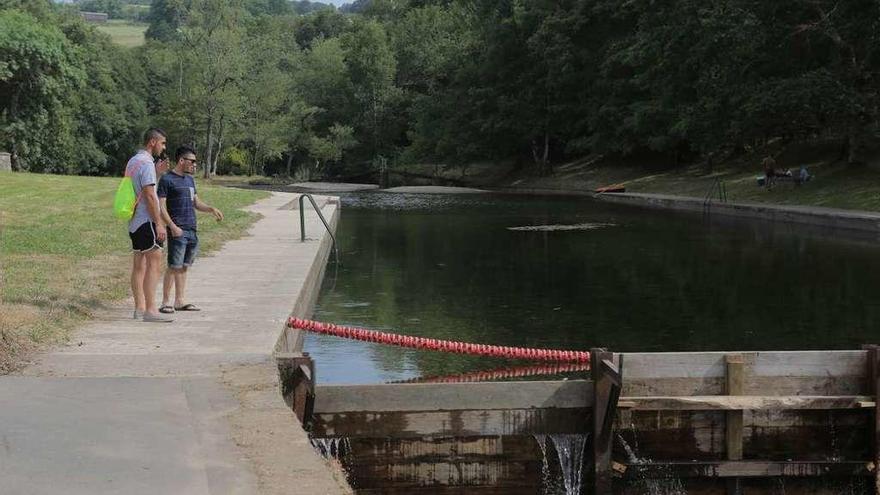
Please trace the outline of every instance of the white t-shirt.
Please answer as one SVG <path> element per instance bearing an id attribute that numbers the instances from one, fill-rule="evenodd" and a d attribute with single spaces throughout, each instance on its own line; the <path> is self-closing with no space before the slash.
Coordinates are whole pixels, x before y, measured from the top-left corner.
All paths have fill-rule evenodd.
<path id="1" fill-rule="evenodd" d="M 143 188 L 151 185 L 155 186 L 157 182 L 156 176 L 155 163 L 151 154 L 145 150 L 140 150 L 137 154 L 132 157 L 127 164 L 125 173 L 131 177 L 134 188 L 135 194 L 139 199 L 136 206 L 134 214 L 129 224 L 129 232 L 135 232 L 142 224 L 152 221 L 148 211 L 146 198 L 143 197 L 142 192 Z M 155 196 L 155 187 L 152 192 Z"/>

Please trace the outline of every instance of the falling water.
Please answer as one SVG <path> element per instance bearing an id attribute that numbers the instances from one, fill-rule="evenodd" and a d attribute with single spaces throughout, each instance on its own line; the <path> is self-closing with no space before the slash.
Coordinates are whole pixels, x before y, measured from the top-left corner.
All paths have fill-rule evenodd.
<path id="1" fill-rule="evenodd" d="M 582 477 L 583 457 L 587 436 L 582 434 L 554 434 L 549 436 L 556 448 L 562 470 L 567 495 L 580 495 Z"/>
<path id="2" fill-rule="evenodd" d="M 351 451 L 351 448 L 349 439 L 345 437 L 339 438 L 310 438 L 310 442 L 314 449 L 324 458 L 340 460 L 343 455 Z"/>
<path id="3" fill-rule="evenodd" d="M 550 473 L 547 439 L 553 444 L 561 470 L 566 495 L 580 495 L 582 480 L 583 455 L 588 435 L 578 434 L 552 434 L 550 435 L 534 435 L 542 451 L 543 457 L 542 475 L 546 492 L 551 493 L 549 489 L 554 487 Z"/>
<path id="4" fill-rule="evenodd" d="M 623 437 L 618 434 L 617 438 L 623 447 L 626 454 L 628 462 L 632 464 L 636 464 L 645 462 L 636 455 L 635 451 Z"/>
<path id="5" fill-rule="evenodd" d="M 641 487 L 646 495 L 686 495 L 686 492 L 680 479 L 676 478 L 672 472 L 668 471 L 663 473 L 661 478 L 642 478 L 637 481 L 637 486 Z M 617 439 L 622 446 L 627 456 L 627 460 L 631 465 L 646 464 L 651 462 L 649 458 L 640 457 L 637 452 L 638 448 L 637 438 L 633 428 L 633 437 L 636 442 L 636 448 L 631 447 L 624 437 L 618 434 Z"/>
<path id="6" fill-rule="evenodd" d="M 541 450 L 542 454 L 542 474 L 541 476 L 544 495 L 555 493 L 555 490 L 551 490 L 552 481 L 546 446 L 546 436 L 538 434 L 539 435 L 533 435 Z"/>

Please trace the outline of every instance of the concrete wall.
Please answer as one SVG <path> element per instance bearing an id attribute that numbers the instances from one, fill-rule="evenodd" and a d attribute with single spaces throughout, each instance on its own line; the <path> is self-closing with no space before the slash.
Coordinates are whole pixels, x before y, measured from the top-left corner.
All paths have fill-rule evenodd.
<path id="1" fill-rule="evenodd" d="M 10 153 L 0 153 L 0 171 L 11 171 L 11 157 Z"/>
<path id="2" fill-rule="evenodd" d="M 325 235 L 324 227 L 320 225 L 321 233 L 306 231 L 307 236 L 322 235 L 318 252 L 307 274 L 298 298 L 294 303 L 290 316 L 302 318 L 310 318 L 319 294 L 328 260 L 333 248 L 333 241 L 330 235 Z M 275 353 L 282 353 L 301 352 L 302 341 L 300 331 L 292 331 L 285 323 L 275 347 Z M 341 204 L 338 198 L 327 198 L 326 202 L 321 207 L 322 212 L 335 233 L 340 214 Z M 293 209 L 298 209 L 298 203 L 294 202 L 289 206 Z M 318 199 L 320 205 L 322 200 Z"/>
<path id="3" fill-rule="evenodd" d="M 614 203 L 653 208 L 698 212 L 744 218 L 752 218 L 775 222 L 795 223 L 827 228 L 876 233 L 880 231 L 880 213 L 817 207 L 772 205 L 757 203 L 723 203 L 715 202 L 705 205 L 703 199 L 663 195 L 628 193 L 595 194 L 596 199 Z"/>

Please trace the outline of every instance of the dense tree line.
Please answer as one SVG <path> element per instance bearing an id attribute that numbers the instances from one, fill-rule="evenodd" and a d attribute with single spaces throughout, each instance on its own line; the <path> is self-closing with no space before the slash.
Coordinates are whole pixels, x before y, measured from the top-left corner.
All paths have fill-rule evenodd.
<path id="1" fill-rule="evenodd" d="M 874 0 L 780 0 L 773 2 L 754 0 L 357 0 L 341 11 L 306 2 L 279 0 L 153 0 L 147 46 L 132 50 L 119 49 L 76 19 L 54 11 L 47 1 L 0 0 L 0 94 L 2 106 L 0 145 L 16 154 L 18 167 L 77 173 L 117 172 L 138 131 L 148 124 L 165 126 L 175 142 L 194 142 L 209 172 L 318 175 L 367 173 L 387 164 L 425 162 L 456 166 L 479 160 L 517 160 L 543 174 L 562 161 L 590 153 L 616 154 L 655 153 L 677 162 L 723 160 L 776 139 L 837 141 L 844 159 L 857 164 L 878 129 L 880 74 L 880 5 Z"/>

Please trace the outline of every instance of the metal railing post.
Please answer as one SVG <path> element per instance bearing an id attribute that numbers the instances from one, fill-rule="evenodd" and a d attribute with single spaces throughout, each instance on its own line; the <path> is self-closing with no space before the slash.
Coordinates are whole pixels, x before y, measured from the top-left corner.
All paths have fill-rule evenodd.
<path id="1" fill-rule="evenodd" d="M 331 238 L 333 244 L 334 254 L 337 265 L 339 264 L 338 247 L 334 233 L 329 225 L 311 194 L 306 193 L 302 193 L 299 198 L 299 205 L 301 225 L 301 242 L 306 242 L 305 231 L 304 199 L 308 198 L 319 218 L 322 222 Z"/>
<path id="2" fill-rule="evenodd" d="M 305 230 L 304 205 L 304 201 L 305 195 L 301 195 L 299 199 L 299 209 L 301 224 L 301 242 L 305 242 L 306 239 L 305 234 Z"/>

